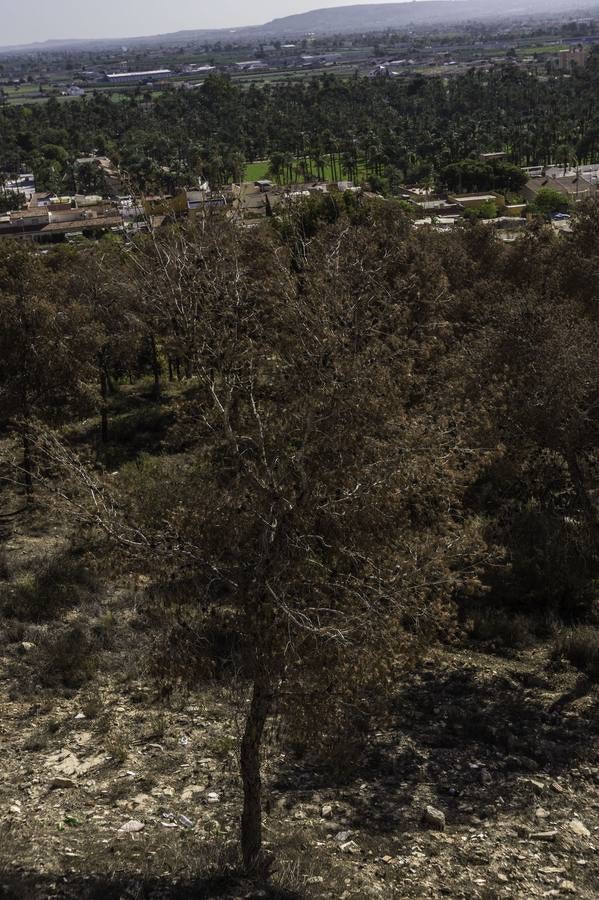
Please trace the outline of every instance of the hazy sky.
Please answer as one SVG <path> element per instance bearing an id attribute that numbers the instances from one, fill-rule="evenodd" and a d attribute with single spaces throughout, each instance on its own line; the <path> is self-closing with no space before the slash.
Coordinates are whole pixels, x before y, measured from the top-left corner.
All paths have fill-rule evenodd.
<path id="1" fill-rule="evenodd" d="M 19 0 L 0 0 L 0 46 L 63 38 L 121 37 L 164 33 L 187 28 L 207 28 L 238 25 L 261 24 L 273 18 L 317 8 L 350 5 L 354 0 L 245 0 Z M 377 2 L 382 0 L 357 0 L 362 3 Z"/>

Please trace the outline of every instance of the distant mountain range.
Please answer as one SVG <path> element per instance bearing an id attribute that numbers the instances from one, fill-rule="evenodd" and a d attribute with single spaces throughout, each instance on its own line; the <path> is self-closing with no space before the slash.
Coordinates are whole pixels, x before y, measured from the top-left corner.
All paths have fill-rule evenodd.
<path id="1" fill-rule="evenodd" d="M 364 4 L 321 9 L 273 20 L 263 27 L 276 34 L 287 35 L 313 32 L 318 33 L 337 33 L 362 31 L 375 31 L 412 25 L 439 24 L 487 19 L 514 19 L 533 14 L 549 15 L 572 10 L 577 4 L 571 0 L 506 0 L 502 3 L 489 0 L 413 0 L 412 2 L 396 3 Z"/>
<path id="2" fill-rule="evenodd" d="M 377 31 L 440 24 L 447 24 L 470 21 L 515 20 L 531 16 L 545 17 L 567 13 L 571 16 L 587 13 L 599 7 L 599 0 L 579 0 L 504 0 L 503 4 L 494 0 L 411 0 L 411 2 L 350 5 L 316 10 L 276 19 L 263 25 L 230 29 L 188 30 L 149 37 L 126 37 L 115 39 L 81 40 L 56 40 L 40 43 L 0 49 L 12 51 L 37 50 L 57 50 L 69 47 L 113 47 L 125 43 L 129 45 L 177 44 L 194 41 L 250 41 L 299 38 L 308 34 L 336 34 Z"/>

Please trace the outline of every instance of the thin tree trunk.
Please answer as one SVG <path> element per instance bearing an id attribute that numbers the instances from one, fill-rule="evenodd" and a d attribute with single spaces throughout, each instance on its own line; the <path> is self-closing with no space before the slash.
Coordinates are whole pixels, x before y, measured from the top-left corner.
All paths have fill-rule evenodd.
<path id="1" fill-rule="evenodd" d="M 24 432 L 22 436 L 23 454 L 23 462 L 24 482 L 27 501 L 28 504 L 32 502 L 34 493 L 33 486 L 32 467 L 31 444 L 29 436 Z"/>
<path id="2" fill-rule="evenodd" d="M 153 396 L 155 400 L 159 400 L 161 395 L 161 383 L 160 385 L 161 368 L 157 350 L 156 342 L 153 334 L 150 339 L 152 358 L 152 366 L 154 381 Z"/>
<path id="3" fill-rule="evenodd" d="M 272 684 L 267 673 L 263 671 L 257 674 L 254 681 L 251 702 L 246 721 L 245 729 L 241 745 L 241 771 L 244 799 L 241 823 L 241 847 L 244 866 L 247 871 L 255 870 L 259 864 L 262 846 L 262 787 L 260 765 L 260 756 L 262 740 L 265 725 L 272 708 L 273 698 Z"/>
<path id="4" fill-rule="evenodd" d="M 584 475 L 580 466 L 576 452 L 570 451 L 567 455 L 568 468 L 577 499 L 583 513 L 585 522 L 590 533 L 595 547 L 599 547 L 599 518 L 595 506 L 586 486 Z"/>
<path id="5" fill-rule="evenodd" d="M 101 405 L 101 437 L 102 443 L 108 443 L 108 407 L 107 403 L 108 389 L 108 382 L 105 365 L 102 362 L 100 370 Z"/>

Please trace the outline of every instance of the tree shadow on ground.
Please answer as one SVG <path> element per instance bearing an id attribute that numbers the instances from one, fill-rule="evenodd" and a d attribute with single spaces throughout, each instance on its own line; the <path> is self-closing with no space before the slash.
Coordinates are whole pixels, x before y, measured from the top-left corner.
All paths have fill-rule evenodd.
<path id="1" fill-rule="evenodd" d="M 104 876 L 99 874 L 81 875 L 67 875 L 27 873 L 5 871 L 0 874 L 0 900 L 242 900 L 302 900 L 303 895 L 264 884 L 256 884 L 232 875 L 217 875 L 190 880 L 182 880 L 174 877 L 138 878 L 127 875 Z"/>
<path id="2" fill-rule="evenodd" d="M 446 811 L 448 824 L 470 824 L 473 811 L 483 820 L 508 807 L 513 811 L 528 811 L 534 805 L 535 775 L 555 778 L 586 762 L 596 766 L 599 726 L 598 706 L 590 698 L 590 687 L 583 678 L 557 703 L 551 678 L 542 673 L 481 671 L 475 665 L 439 671 L 420 669 L 394 697 L 391 723 L 370 746 L 363 763 L 351 773 L 340 773 L 317 766 L 281 772 L 278 785 L 294 792 L 294 782 L 305 801 L 314 792 L 334 791 L 351 808 L 351 825 L 373 833 L 397 833 L 418 829 L 423 805 L 430 803 Z M 588 694 L 589 703 L 571 716 L 569 703 Z"/>

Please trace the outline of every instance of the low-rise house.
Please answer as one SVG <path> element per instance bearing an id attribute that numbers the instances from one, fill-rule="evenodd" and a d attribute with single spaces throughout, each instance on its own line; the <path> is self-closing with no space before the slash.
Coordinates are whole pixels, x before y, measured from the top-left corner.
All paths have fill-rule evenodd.
<path id="1" fill-rule="evenodd" d="M 417 219 L 413 222 L 414 228 L 420 228 L 426 226 L 432 226 L 436 231 L 443 232 L 449 231 L 458 225 L 462 220 L 462 216 L 448 216 L 443 218 L 431 217 L 426 217 Z"/>
<path id="2" fill-rule="evenodd" d="M 243 61 L 235 63 L 235 66 L 238 71 L 254 71 L 263 69 L 268 68 L 268 63 L 263 60 L 251 60 L 247 61 Z"/>
<path id="3" fill-rule="evenodd" d="M 188 64 L 183 67 L 183 74 L 196 74 L 207 75 L 212 73 L 216 71 L 216 67 L 212 65 L 205 65 L 199 66 L 196 64 Z"/>
<path id="4" fill-rule="evenodd" d="M 326 53 L 319 55 L 313 55 L 307 54 L 300 57 L 301 61 L 304 66 L 313 67 L 331 65 L 335 64 L 340 58 L 340 54 L 336 53 Z"/>
<path id="5" fill-rule="evenodd" d="M 29 203 L 29 208 L 34 209 L 38 208 L 49 207 L 56 197 L 51 191 L 45 191 L 41 192 L 35 192 L 32 196 Z"/>
<path id="6" fill-rule="evenodd" d="M 265 179 L 254 181 L 254 185 L 263 193 L 264 193 L 272 189 L 273 185 L 272 181 Z"/>
<path id="7" fill-rule="evenodd" d="M 408 202 L 412 203 L 418 212 L 426 217 L 428 216 L 441 217 L 450 217 L 461 216 L 463 209 L 458 203 L 448 200 L 439 198 L 423 200 L 416 200 L 409 198 Z"/>
<path id="8" fill-rule="evenodd" d="M 490 192 L 486 193 L 459 195 L 452 195 L 448 198 L 450 202 L 455 204 L 464 209 L 475 208 L 483 205 L 487 203 L 494 203 L 501 207 L 505 206 L 505 197 L 499 194 Z"/>
<path id="9" fill-rule="evenodd" d="M 18 230 L 20 229 L 27 230 L 33 228 L 37 228 L 50 223 L 51 219 L 50 211 L 46 208 L 40 208 L 38 209 L 9 212 L 9 217 L 10 225 Z"/>
<path id="10" fill-rule="evenodd" d="M 395 67 L 391 64 L 379 64 L 369 71 L 368 77 L 373 79 L 380 78 L 389 78 L 393 77 L 395 78 L 399 77 L 401 73 L 397 71 Z"/>
<path id="11" fill-rule="evenodd" d="M 47 208 L 38 208 L 12 212 L 0 219 L 0 237 L 23 238 L 42 242 L 61 240 L 69 235 L 120 229 L 124 226 L 122 217 L 111 208 L 98 210 L 71 208 L 60 211 L 52 211 Z"/>
<path id="12" fill-rule="evenodd" d="M 35 178 L 33 173 L 25 173 L 6 180 L 2 188 L 4 192 L 22 194 L 29 204 L 36 191 L 36 187 Z"/>
<path id="13" fill-rule="evenodd" d="M 509 204 L 504 207 L 504 216 L 512 218 L 522 218 L 527 208 L 527 203 L 520 203 L 518 204 Z"/>
<path id="14" fill-rule="evenodd" d="M 61 96 L 81 97 L 85 96 L 86 92 L 84 89 L 76 85 L 71 85 L 65 90 L 61 92 Z"/>
<path id="15" fill-rule="evenodd" d="M 95 206 L 106 202 L 104 200 L 100 195 L 88 195 L 76 194 L 74 198 L 75 204 L 78 207 L 86 207 Z"/>
<path id="16" fill-rule="evenodd" d="M 504 215 L 490 220 L 485 220 L 489 223 L 494 225 L 499 229 L 507 231 L 515 231 L 522 230 L 528 224 L 528 220 L 524 217 L 520 216 L 519 217 Z"/>
<path id="17" fill-rule="evenodd" d="M 61 212 L 75 207 L 76 205 L 73 197 L 69 196 L 59 196 L 53 195 L 46 207 L 51 211 Z"/>
<path id="18" fill-rule="evenodd" d="M 50 240 L 50 241 L 64 238 L 71 234 L 78 233 L 85 234 L 91 232 L 121 231 L 123 228 L 123 221 L 121 217 L 117 215 L 110 216 L 101 216 L 75 221 L 52 222 L 42 229 L 36 239 L 43 241 Z"/>
<path id="19" fill-rule="evenodd" d="M 568 48 L 559 52 L 558 59 L 559 68 L 563 71 L 572 71 L 586 64 L 591 55 L 592 49 L 592 45 L 586 45 Z"/>
<path id="20" fill-rule="evenodd" d="M 574 166 L 570 165 L 553 165 L 529 167 L 524 169 L 529 178 L 555 178 L 581 176 L 586 180 L 591 181 L 596 180 L 599 176 L 599 163 L 582 163 Z"/>
<path id="21" fill-rule="evenodd" d="M 534 201 L 541 190 L 546 189 L 556 191 L 575 201 L 580 201 L 596 195 L 597 185 L 589 182 L 580 175 L 573 175 L 530 178 L 522 191 L 524 198 L 530 201 Z"/>
<path id="22" fill-rule="evenodd" d="M 227 207 L 227 198 L 223 192 L 199 189 L 201 190 L 186 191 L 186 207 L 190 212 L 208 208 L 223 207 Z"/>
<path id="23" fill-rule="evenodd" d="M 484 162 L 491 162 L 501 160 L 506 157 L 506 151 L 496 151 L 494 152 L 488 152 L 479 154 L 479 159 Z"/>
<path id="24" fill-rule="evenodd" d="M 260 189 L 256 184 L 250 183 L 244 183 L 240 185 L 233 185 L 232 191 L 234 211 L 243 218 L 257 219 L 266 217 L 272 210 L 272 205 L 269 199 L 269 193 Z"/>

